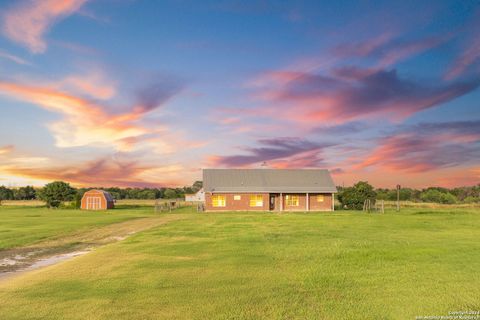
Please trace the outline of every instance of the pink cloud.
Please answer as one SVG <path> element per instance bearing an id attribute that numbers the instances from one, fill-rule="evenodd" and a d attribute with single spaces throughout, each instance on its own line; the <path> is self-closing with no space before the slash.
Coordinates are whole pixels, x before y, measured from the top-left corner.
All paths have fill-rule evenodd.
<path id="1" fill-rule="evenodd" d="M 406 127 L 392 135 L 383 138 L 378 141 L 379 146 L 375 149 L 357 165 L 353 166 L 354 169 L 363 169 L 369 167 L 377 166 L 391 170 L 417 173 L 468 164 L 480 157 L 480 121 L 466 121 L 439 123 L 428 123 L 411 126 Z"/>
<path id="2" fill-rule="evenodd" d="M 337 69 L 330 75 L 310 73 L 298 73 L 274 72 L 272 76 L 274 80 L 271 84 L 259 90 L 255 97 L 273 104 L 256 113 L 259 114 L 267 114 L 276 118 L 281 117 L 295 121 L 308 122 L 329 121 L 337 124 L 349 121 L 374 117 L 383 117 L 387 116 L 397 121 L 405 118 L 417 112 L 434 107 L 463 95 L 477 88 L 480 84 L 480 80 L 433 85 L 421 83 L 413 80 L 400 77 L 395 70 L 390 71 L 352 68 L 344 70 Z"/>
<path id="3" fill-rule="evenodd" d="M 408 39 L 394 38 L 392 33 L 384 33 L 379 36 L 363 41 L 351 44 L 343 44 L 336 47 L 331 52 L 340 59 L 355 58 L 363 58 L 375 60 L 377 68 L 384 68 L 393 65 L 398 62 L 407 59 L 441 45 L 447 42 L 453 38 L 454 33 L 449 33 L 439 36 L 434 36 L 416 39 Z"/>
<path id="4" fill-rule="evenodd" d="M 258 140 L 259 147 L 247 147 L 241 148 L 247 153 L 225 156 L 212 156 L 208 157 L 207 162 L 209 166 L 234 167 L 243 167 L 258 166 L 264 162 L 270 166 L 279 168 L 294 167 L 317 167 L 323 164 L 323 159 L 320 155 L 323 149 L 332 145 L 325 143 L 315 143 L 304 139 L 289 137 L 280 137 L 282 138 L 264 139 Z"/>
<path id="5" fill-rule="evenodd" d="M 3 14 L 3 32 L 9 39 L 26 47 L 33 53 L 43 53 L 47 47 L 44 37 L 48 30 L 58 21 L 74 13 L 82 7 L 88 0 L 44 0 L 38 1 L 30 0 L 26 0 L 16 4 L 10 9 Z"/>
<path id="6" fill-rule="evenodd" d="M 445 76 L 446 79 L 453 79 L 459 76 L 465 72 L 475 63 L 480 61 L 480 39 L 477 34 L 471 41 L 466 49 L 460 55 L 454 62 L 447 72 Z"/>

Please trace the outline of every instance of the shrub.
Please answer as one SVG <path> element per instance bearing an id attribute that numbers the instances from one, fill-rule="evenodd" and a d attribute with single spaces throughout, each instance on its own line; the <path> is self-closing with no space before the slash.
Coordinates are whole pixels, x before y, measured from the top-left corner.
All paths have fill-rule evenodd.
<path id="1" fill-rule="evenodd" d="M 433 189 L 428 189 L 422 192 L 420 196 L 421 200 L 425 202 L 430 202 L 446 204 L 452 204 L 456 203 L 456 197 L 452 194 L 448 192 L 443 192 L 440 190 L 436 188 L 431 188 Z"/>
<path id="2" fill-rule="evenodd" d="M 472 196 L 468 196 L 462 200 L 466 203 L 480 203 L 480 198 L 478 197 Z"/>
<path id="3" fill-rule="evenodd" d="M 338 198 L 344 208 L 351 209 L 362 210 L 365 200 L 369 199 L 374 202 L 376 197 L 376 193 L 373 187 L 367 182 L 361 181 L 357 183 L 352 187 L 345 188 L 339 193 Z"/>

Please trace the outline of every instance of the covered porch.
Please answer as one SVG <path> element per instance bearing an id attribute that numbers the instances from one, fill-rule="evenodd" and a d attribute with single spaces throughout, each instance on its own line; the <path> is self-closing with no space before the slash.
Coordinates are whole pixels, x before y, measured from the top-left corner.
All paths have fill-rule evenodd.
<path id="1" fill-rule="evenodd" d="M 334 211 L 334 193 L 286 193 L 280 192 L 282 193 L 269 193 L 269 210 L 272 211 Z"/>

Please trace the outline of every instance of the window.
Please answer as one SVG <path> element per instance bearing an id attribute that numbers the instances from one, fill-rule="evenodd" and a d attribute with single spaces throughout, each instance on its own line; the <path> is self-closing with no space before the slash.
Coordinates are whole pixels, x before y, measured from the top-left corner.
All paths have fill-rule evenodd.
<path id="1" fill-rule="evenodd" d="M 263 195 L 250 195 L 250 207 L 262 207 L 263 205 Z"/>
<path id="2" fill-rule="evenodd" d="M 317 202 L 324 202 L 324 195 L 317 195 Z"/>
<path id="3" fill-rule="evenodd" d="M 226 199 L 225 195 L 213 195 L 212 198 L 212 206 L 215 207 L 225 207 L 226 205 Z"/>
<path id="4" fill-rule="evenodd" d="M 241 195 L 234 195 L 234 200 L 241 200 Z"/>
<path id="5" fill-rule="evenodd" d="M 299 206 L 299 196 L 297 195 L 286 195 L 286 202 L 287 206 Z"/>

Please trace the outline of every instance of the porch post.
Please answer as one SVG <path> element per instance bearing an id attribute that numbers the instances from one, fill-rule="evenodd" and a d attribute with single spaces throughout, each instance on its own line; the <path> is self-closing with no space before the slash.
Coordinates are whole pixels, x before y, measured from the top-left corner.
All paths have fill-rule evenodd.
<path id="1" fill-rule="evenodd" d="M 309 197 L 309 193 L 306 193 L 306 210 L 309 211 L 310 211 Z"/>
<path id="2" fill-rule="evenodd" d="M 335 202 L 334 193 L 332 193 L 332 211 L 334 211 L 334 204 Z"/>
<path id="3" fill-rule="evenodd" d="M 283 211 L 283 195 L 284 194 L 280 193 L 280 211 Z"/>

